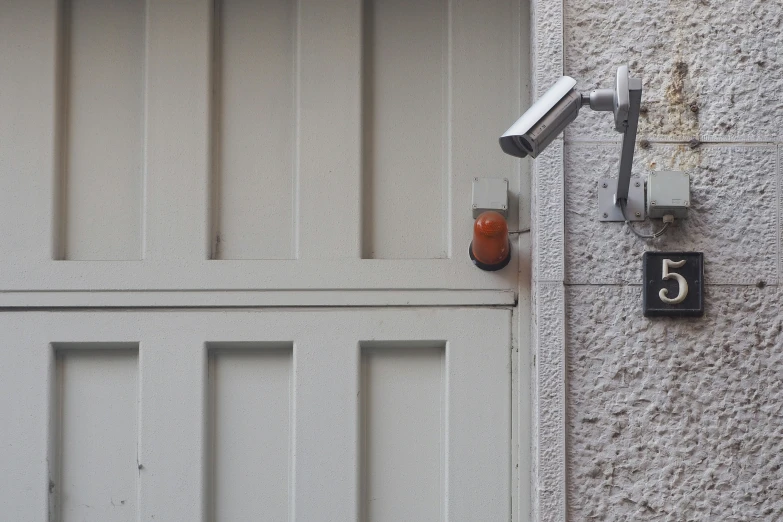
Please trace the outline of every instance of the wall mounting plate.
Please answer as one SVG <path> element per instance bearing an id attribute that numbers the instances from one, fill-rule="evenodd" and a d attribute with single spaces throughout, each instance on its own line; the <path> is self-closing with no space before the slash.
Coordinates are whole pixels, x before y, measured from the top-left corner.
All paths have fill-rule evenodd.
<path id="1" fill-rule="evenodd" d="M 618 179 L 614 178 L 604 178 L 599 180 L 598 185 L 598 220 L 604 222 L 624 222 L 625 220 L 619 206 L 615 204 L 614 198 L 617 188 Z M 632 177 L 630 181 L 626 211 L 629 221 L 644 221 L 645 217 L 645 188 L 644 179 L 637 177 Z"/>

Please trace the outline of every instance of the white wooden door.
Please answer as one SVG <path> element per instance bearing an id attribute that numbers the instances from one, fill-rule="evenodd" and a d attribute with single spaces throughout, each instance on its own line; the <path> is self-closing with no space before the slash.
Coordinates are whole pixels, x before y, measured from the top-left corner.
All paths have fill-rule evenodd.
<path id="1" fill-rule="evenodd" d="M 4 0 L 0 2 L 0 470 L 0 520 L 193 522 L 258 520 L 335 521 L 476 521 L 525 520 L 526 512 L 512 513 L 528 482 L 517 478 L 516 462 L 526 462 L 522 396 L 530 386 L 517 339 L 526 339 L 527 312 L 520 247 L 514 242 L 512 264 L 496 273 L 475 269 L 467 254 L 472 232 L 471 185 L 475 176 L 509 179 L 509 228 L 525 228 L 518 202 L 527 183 L 522 164 L 498 150 L 497 137 L 519 111 L 525 87 L 526 19 L 523 0 Z"/>
<path id="2" fill-rule="evenodd" d="M 462 290 L 458 302 L 514 304 L 518 273 L 512 268 L 491 275 L 476 269 L 466 253 L 472 236 L 471 186 L 475 176 L 509 179 L 509 226 L 516 229 L 521 163 L 499 151 L 497 136 L 520 107 L 522 94 L 520 0 L 214 0 L 3 0 L 0 11 L 0 306 L 293 304 L 288 290 L 306 290 L 307 304 L 334 304 L 329 290 L 354 291 L 352 299 L 340 298 L 339 304 L 374 302 L 354 294 L 372 290 Z"/>
<path id="3" fill-rule="evenodd" d="M 24 312 L 0 314 L 0 345 L 2 352 L 0 406 L 3 474 L 0 498 L 4 520 L 27 521 L 281 521 L 508 520 L 510 507 L 510 312 L 505 310 L 413 310 Z"/>

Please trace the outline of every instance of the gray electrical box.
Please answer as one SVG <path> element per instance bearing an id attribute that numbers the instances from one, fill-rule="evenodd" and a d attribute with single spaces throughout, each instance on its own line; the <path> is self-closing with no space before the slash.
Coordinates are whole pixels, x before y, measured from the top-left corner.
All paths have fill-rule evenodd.
<path id="1" fill-rule="evenodd" d="M 507 218 L 508 206 L 508 180 L 501 178 L 474 178 L 472 189 L 472 211 L 474 219 L 478 217 L 482 212 L 490 210 L 498 212 Z"/>
<path id="2" fill-rule="evenodd" d="M 650 172 L 647 184 L 647 212 L 649 218 L 662 218 L 666 215 L 672 215 L 679 220 L 687 217 L 687 210 L 690 205 L 690 182 L 688 173 L 675 171 Z"/>

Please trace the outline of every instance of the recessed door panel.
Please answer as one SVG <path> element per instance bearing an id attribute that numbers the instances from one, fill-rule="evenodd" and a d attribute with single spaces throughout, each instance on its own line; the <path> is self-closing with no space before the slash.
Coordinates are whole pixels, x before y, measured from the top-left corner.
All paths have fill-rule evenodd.
<path id="1" fill-rule="evenodd" d="M 286 519 L 290 510 L 291 456 L 291 403 L 292 343 L 215 343 L 209 345 L 208 431 L 209 459 L 208 483 L 210 487 L 208 498 L 212 501 L 211 514 L 215 521 L 277 521 Z"/>
<path id="2" fill-rule="evenodd" d="M 54 406 L 57 410 L 56 430 L 52 435 L 56 449 L 53 459 L 58 470 L 52 481 L 57 497 L 59 520 L 63 522 L 102 521 L 124 521 L 137 517 L 137 491 L 138 347 L 131 343 L 68 343 L 54 346 L 57 369 Z"/>
<path id="3" fill-rule="evenodd" d="M 364 520 L 373 521 L 425 520 L 444 521 L 445 459 L 445 343 L 400 342 L 396 343 L 362 343 L 361 394 L 361 424 L 362 514 Z"/>
<path id="4" fill-rule="evenodd" d="M 401 310 L 366 309 L 335 311 L 259 311 L 37 312 L 0 314 L 0 339 L 4 364 L 0 364 L 0 436 L 12 443 L 0 445 L 0 458 L 10 479 L 0 491 L 0 510 L 17 520 L 44 522 L 54 512 L 66 520 L 126 520 L 125 516 L 166 520 L 508 520 L 511 512 L 510 441 L 511 434 L 510 311 L 499 309 L 423 309 Z"/>

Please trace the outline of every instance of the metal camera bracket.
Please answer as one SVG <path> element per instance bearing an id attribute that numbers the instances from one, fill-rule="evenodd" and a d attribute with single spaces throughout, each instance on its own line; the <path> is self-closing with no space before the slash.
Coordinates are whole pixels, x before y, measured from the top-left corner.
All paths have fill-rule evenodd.
<path id="1" fill-rule="evenodd" d="M 622 211 L 615 198 L 617 189 L 618 178 L 602 178 L 598 183 L 599 216 L 598 217 L 599 221 L 608 222 L 624 222 L 625 220 Z M 629 221 L 643 221 L 645 218 L 645 186 L 644 179 L 639 177 L 631 177 L 630 184 L 626 206 L 626 215 Z"/>
<path id="2" fill-rule="evenodd" d="M 582 105 L 588 104 L 592 110 L 614 112 L 615 129 L 623 135 L 618 179 L 601 179 L 598 183 L 598 221 L 617 222 L 626 221 L 619 205 L 624 201 L 626 208 L 626 215 L 629 221 L 643 221 L 645 217 L 645 204 L 644 179 L 634 178 L 632 183 L 631 172 L 641 103 L 642 83 L 640 78 L 630 78 L 627 66 L 620 66 L 617 71 L 615 89 L 596 89 L 588 95 L 582 95 Z"/>

